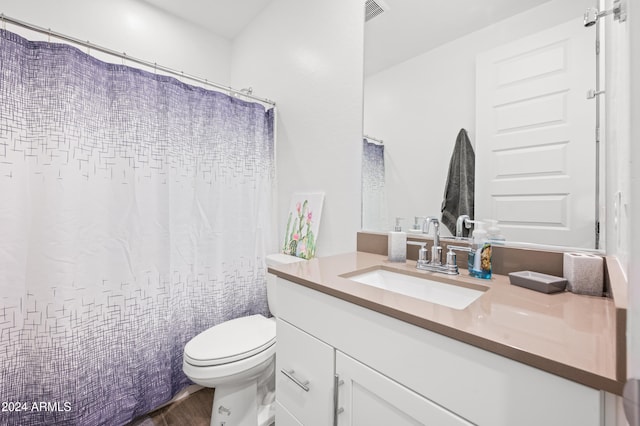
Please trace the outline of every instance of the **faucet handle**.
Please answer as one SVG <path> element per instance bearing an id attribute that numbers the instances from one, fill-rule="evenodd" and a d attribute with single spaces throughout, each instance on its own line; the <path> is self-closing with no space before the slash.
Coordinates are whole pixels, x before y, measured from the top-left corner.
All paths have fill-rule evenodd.
<path id="1" fill-rule="evenodd" d="M 470 252 L 473 250 L 469 247 L 452 245 L 447 245 L 448 252 L 447 255 L 452 254 L 455 256 L 455 252 L 453 251 L 459 251 Z"/>
<path id="2" fill-rule="evenodd" d="M 454 271 L 458 273 L 457 261 L 457 257 L 455 251 L 459 251 L 472 252 L 471 248 L 467 247 L 458 246 L 452 245 L 447 246 L 448 251 L 446 257 L 446 266 L 449 270 Z"/>
<path id="3" fill-rule="evenodd" d="M 456 263 L 456 251 L 466 251 L 467 253 L 471 253 L 471 248 L 469 247 L 455 246 L 449 246 L 451 245 L 447 246 L 447 265 L 455 265 Z"/>
<path id="4" fill-rule="evenodd" d="M 427 255 L 426 242 L 421 242 L 409 241 L 408 240 L 407 245 L 413 245 L 420 246 L 420 248 L 418 254 L 418 259 L 417 263 L 420 264 L 424 264 L 428 263 Z"/>

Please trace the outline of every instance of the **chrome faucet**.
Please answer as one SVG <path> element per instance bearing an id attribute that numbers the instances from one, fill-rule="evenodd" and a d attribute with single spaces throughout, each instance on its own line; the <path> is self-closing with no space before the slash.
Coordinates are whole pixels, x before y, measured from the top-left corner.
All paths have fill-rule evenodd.
<path id="1" fill-rule="evenodd" d="M 471 251 L 468 247 L 453 246 L 451 245 L 447 247 L 448 251 L 446 258 L 446 264 L 442 264 L 442 248 L 440 245 L 440 236 L 439 231 L 440 223 L 438 217 L 423 217 L 422 233 L 428 234 L 433 222 L 434 227 L 433 245 L 431 249 L 431 259 L 427 260 L 427 255 L 426 242 L 408 241 L 407 244 L 420 246 L 416 268 L 421 270 L 444 273 L 450 275 L 455 275 L 459 274 L 455 251 Z"/>
<path id="2" fill-rule="evenodd" d="M 469 216 L 469 215 L 464 214 L 466 215 L 461 215 L 457 218 L 456 225 L 456 239 L 463 238 L 463 226 L 467 229 L 471 229 L 471 220 Z"/>
<path id="3" fill-rule="evenodd" d="M 457 264 L 457 259 L 454 251 L 464 251 L 469 252 L 470 248 L 466 247 L 454 246 L 451 245 L 447 247 L 448 249 L 446 264 L 434 264 L 427 260 L 427 255 L 426 242 L 408 241 L 406 244 L 420 246 L 418 254 L 418 259 L 416 262 L 416 269 L 434 272 L 438 272 L 450 275 L 459 275 L 459 270 Z"/>
<path id="4" fill-rule="evenodd" d="M 438 217 L 425 217 L 423 224 L 422 232 L 428 235 L 431 223 L 433 223 L 434 227 L 434 234 L 431 258 L 430 264 L 436 266 L 443 264 L 441 258 L 442 248 L 440 245 L 439 224 L 440 225 Z"/>

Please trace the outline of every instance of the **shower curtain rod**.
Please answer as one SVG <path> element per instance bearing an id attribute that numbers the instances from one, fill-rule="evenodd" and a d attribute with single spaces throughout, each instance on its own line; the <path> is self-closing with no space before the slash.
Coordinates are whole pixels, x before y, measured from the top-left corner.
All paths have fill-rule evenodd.
<path id="1" fill-rule="evenodd" d="M 368 136 L 369 135 L 363 135 L 364 138 L 368 140 L 378 144 L 380 145 L 384 145 L 384 144 L 383 140 Z"/>
<path id="2" fill-rule="evenodd" d="M 251 94 L 252 88 L 246 89 L 238 90 L 198 77 L 144 60 L 129 56 L 124 52 L 119 52 L 85 41 L 32 24 L 7 16 L 2 12 L 0 19 L 3 23 L 8 23 L 57 38 L 63 40 L 104 53 L 167 73 L 190 80 L 225 91 L 250 98 L 257 101 L 273 106 L 275 106 L 275 102 L 265 98 L 261 98 Z"/>

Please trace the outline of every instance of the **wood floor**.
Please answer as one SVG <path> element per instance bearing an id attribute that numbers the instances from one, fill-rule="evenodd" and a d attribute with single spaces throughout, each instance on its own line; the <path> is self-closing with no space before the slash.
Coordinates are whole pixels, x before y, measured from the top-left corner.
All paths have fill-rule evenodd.
<path id="1" fill-rule="evenodd" d="M 127 425 L 128 426 L 210 426 L 213 399 L 214 389 L 210 388 L 204 388 L 192 394 L 187 397 L 157 410 L 143 417 L 137 419 Z"/>

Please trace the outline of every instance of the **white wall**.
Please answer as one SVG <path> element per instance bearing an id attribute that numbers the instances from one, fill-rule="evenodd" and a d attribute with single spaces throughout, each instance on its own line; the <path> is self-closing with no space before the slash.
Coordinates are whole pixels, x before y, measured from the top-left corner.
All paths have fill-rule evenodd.
<path id="1" fill-rule="evenodd" d="M 605 53 L 606 59 L 604 88 L 605 92 L 606 129 L 605 127 L 606 175 L 605 191 L 606 199 L 606 250 L 608 254 L 617 256 L 626 273 L 629 262 L 630 238 L 630 147 L 630 71 L 629 22 L 622 22 L 614 21 L 613 17 L 607 17 L 605 21 Z M 607 1 L 608 7 L 611 8 L 611 2 Z"/>
<path id="2" fill-rule="evenodd" d="M 279 238 L 284 236 L 285 221 L 292 193 L 298 191 L 325 191 L 325 199 L 318 239 L 318 256 L 356 250 L 356 233 L 360 227 L 360 170 L 362 127 L 363 37 L 364 9 L 361 0 L 274 0 L 233 43 L 232 64 L 232 87 L 252 86 L 257 94 L 266 94 L 277 102 L 278 110 L 277 133 L 277 151 Z"/>
<path id="3" fill-rule="evenodd" d="M 629 220 L 621 232 L 628 233 L 630 242 L 628 274 L 629 282 L 629 307 L 627 323 L 628 364 L 628 377 L 640 379 L 640 240 L 640 192 L 640 122 L 637 118 L 640 114 L 640 83 L 637 77 L 640 73 L 640 57 L 637 53 L 640 49 L 640 6 L 637 2 L 627 1 L 628 9 L 628 32 L 629 52 L 636 52 L 630 56 L 630 68 L 629 75 L 635 77 L 630 79 L 630 117 L 636 117 L 630 121 L 630 134 L 628 142 L 630 154 L 629 171 L 630 169 L 629 217 L 636 220 Z"/>
<path id="4" fill-rule="evenodd" d="M 0 12 L 10 17 L 96 44 L 120 52 L 125 52 L 129 55 L 225 85 L 229 85 L 230 75 L 230 52 L 231 46 L 229 41 L 210 32 L 161 11 L 143 2 L 135 0 L 60 0 L 52 1 L 30 0 L 3 0 L 0 6 Z M 33 40 L 46 40 L 47 36 L 41 36 L 7 24 L 7 30 L 15 32 Z M 93 53 L 107 62 L 120 62 L 110 56 Z"/>
<path id="5" fill-rule="evenodd" d="M 640 224 L 637 220 L 640 216 L 640 128 L 640 121 L 631 117 L 638 117 L 640 113 L 640 84 L 637 78 L 631 78 L 640 74 L 640 56 L 632 53 L 640 50 L 640 17 L 635 14 L 640 13 L 640 5 L 636 2 L 626 1 L 627 11 L 627 22 L 619 22 L 610 17 L 605 18 L 605 50 L 607 59 L 605 89 L 607 127 L 605 143 L 607 160 L 606 169 L 606 196 L 607 254 L 616 256 L 627 276 L 628 282 L 627 345 L 627 377 L 640 379 L 640 262 Z M 605 0 L 603 9 L 612 9 L 612 0 Z"/>
<path id="6" fill-rule="evenodd" d="M 430 215 L 439 216 L 450 158 L 458 132 L 462 127 L 468 131 L 471 142 L 475 144 L 475 60 L 478 53 L 581 16 L 586 8 L 593 5 L 593 0 L 554 0 L 541 6 L 460 38 L 367 78 L 365 84 L 364 133 L 385 141 L 387 197 L 389 208 L 387 216 L 390 222 L 397 216 L 407 218 L 404 226 L 411 226 L 415 215 Z"/>

